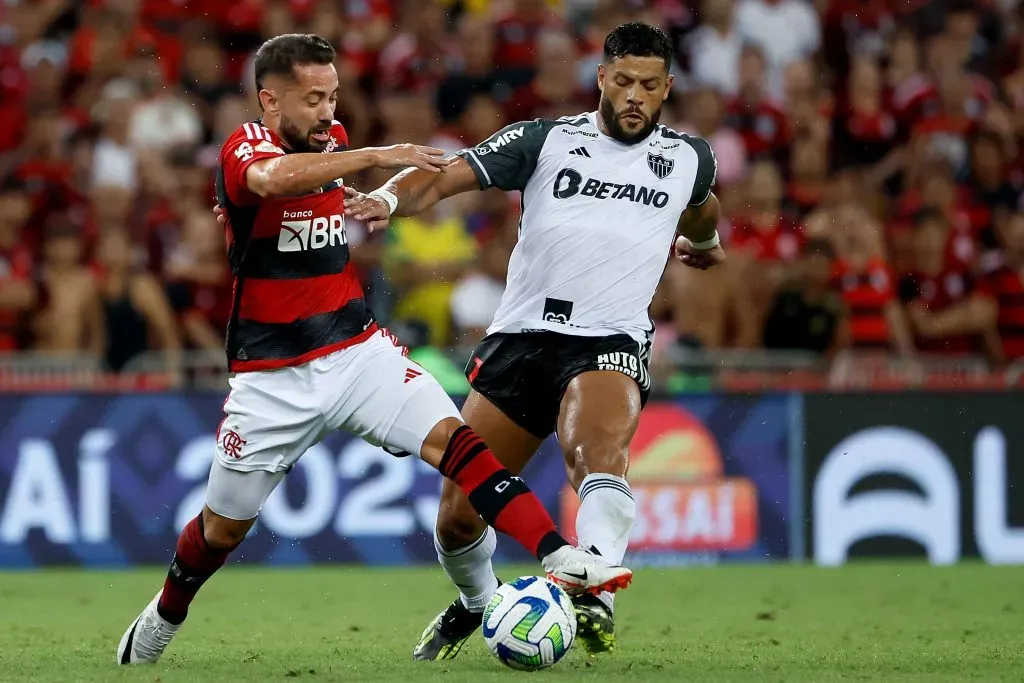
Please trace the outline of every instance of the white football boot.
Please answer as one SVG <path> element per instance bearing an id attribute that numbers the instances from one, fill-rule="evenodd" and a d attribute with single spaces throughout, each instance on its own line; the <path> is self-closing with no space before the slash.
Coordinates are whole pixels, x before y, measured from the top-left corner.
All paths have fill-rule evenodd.
<path id="1" fill-rule="evenodd" d="M 121 638 L 116 655 L 118 664 L 152 664 L 158 660 L 181 626 L 169 623 L 159 615 L 157 608 L 162 589 L 130 626 Z"/>
<path id="2" fill-rule="evenodd" d="M 597 555 L 588 550 L 567 545 L 543 558 L 542 563 L 549 579 L 564 590 L 571 596 L 575 596 L 587 593 L 597 595 L 606 591 L 612 593 L 628 587 L 632 579 L 632 571 L 626 567 L 611 565 Z"/>

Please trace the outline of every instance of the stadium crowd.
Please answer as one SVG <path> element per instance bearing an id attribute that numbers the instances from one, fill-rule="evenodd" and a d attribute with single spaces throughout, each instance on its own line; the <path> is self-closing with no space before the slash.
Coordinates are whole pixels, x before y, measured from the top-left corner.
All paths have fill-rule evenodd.
<path id="1" fill-rule="evenodd" d="M 239 124 L 258 117 L 250 60 L 261 40 L 286 32 L 315 32 L 338 48 L 342 92 L 337 113 L 355 146 L 413 142 L 457 150 L 482 140 L 507 122 L 580 113 L 596 107 L 596 70 L 604 35 L 622 21 L 643 21 L 664 27 L 677 47 L 674 91 L 660 122 L 709 139 L 718 158 L 717 192 L 726 216 L 719 229 L 729 254 L 727 267 L 700 273 L 670 262 L 651 314 L 659 323 L 659 343 L 687 347 L 796 349 L 829 355 L 848 348 L 899 354 L 982 354 L 996 367 L 1024 356 L 1024 152 L 1024 7 L 1014 0 L 387 0 L 8 0 L 0 3 L 0 350 L 90 353 L 118 371 L 144 350 L 163 352 L 170 363 L 186 349 L 221 349 L 233 294 L 222 232 L 211 211 L 218 146 Z M 374 311 L 410 345 L 452 346 L 479 338 L 497 306 L 518 227 L 518 197 L 493 190 L 451 199 L 424 215 L 394 220 L 390 231 L 369 235 L 352 220 L 346 230 Z M 345 181 L 365 192 L 386 177 L 372 173 Z"/>

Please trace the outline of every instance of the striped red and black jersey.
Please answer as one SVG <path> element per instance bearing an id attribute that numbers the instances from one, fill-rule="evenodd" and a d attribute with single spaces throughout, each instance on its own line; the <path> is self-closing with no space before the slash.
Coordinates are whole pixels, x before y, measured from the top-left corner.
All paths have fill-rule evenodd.
<path id="1" fill-rule="evenodd" d="M 920 305 L 932 313 L 937 313 L 966 302 L 973 296 L 986 294 L 985 287 L 977 281 L 970 271 L 955 263 L 936 275 L 929 275 L 922 272 L 908 273 L 899 279 L 899 297 L 905 305 Z M 980 338 L 974 334 L 959 334 L 938 338 L 916 338 L 917 350 L 932 354 L 944 353 L 961 354 L 976 353 L 980 351 Z"/>
<path id="2" fill-rule="evenodd" d="M 895 283 L 886 263 L 880 259 L 873 259 L 863 268 L 857 269 L 842 261 L 836 264 L 835 278 L 840 292 L 849 310 L 851 340 L 854 347 L 864 349 L 881 349 L 890 347 L 891 333 L 886 312 L 890 304 L 896 300 Z"/>
<path id="3" fill-rule="evenodd" d="M 1005 356 L 1009 361 L 1024 358 L 1024 272 L 1004 266 L 984 276 L 983 280 L 987 289 L 996 299 L 998 306 L 998 328 Z"/>
<path id="4" fill-rule="evenodd" d="M 260 197 L 247 188 L 246 171 L 253 163 L 289 153 L 279 135 L 257 122 L 243 124 L 222 146 L 217 177 L 217 199 L 228 215 L 226 234 L 229 260 L 234 276 L 232 312 L 225 339 L 230 372 L 265 370 L 302 364 L 367 339 L 378 327 L 364 300 L 362 288 L 350 259 L 345 223 L 343 179 L 336 180 L 312 194 L 287 197 Z M 333 122 L 330 142 L 323 153 L 346 150 L 348 139 L 342 124 Z"/>

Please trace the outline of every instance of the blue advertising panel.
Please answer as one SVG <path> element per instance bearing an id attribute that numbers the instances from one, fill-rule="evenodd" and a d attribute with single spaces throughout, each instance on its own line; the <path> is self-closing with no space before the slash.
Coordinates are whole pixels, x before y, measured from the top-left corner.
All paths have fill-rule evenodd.
<path id="1" fill-rule="evenodd" d="M 26 567 L 55 564 L 113 566 L 166 563 L 182 526 L 201 509 L 224 397 L 214 394 L 133 394 L 113 396 L 77 395 L 0 395 L 0 567 Z M 697 397 L 649 404 L 633 447 L 631 479 L 639 508 L 634 538 L 635 558 L 672 562 L 694 557 L 749 560 L 786 558 L 790 552 L 788 451 L 791 432 L 787 397 Z M 232 558 L 241 563 L 282 564 L 345 562 L 386 565 L 436 562 L 431 535 L 438 504 L 441 476 L 414 458 L 398 458 L 347 434 L 337 433 L 309 451 L 266 504 L 257 526 Z M 523 476 L 571 537 L 575 511 L 557 443 L 550 438 Z M 527 554 L 507 539 L 501 539 L 497 560 L 527 560 Z"/>

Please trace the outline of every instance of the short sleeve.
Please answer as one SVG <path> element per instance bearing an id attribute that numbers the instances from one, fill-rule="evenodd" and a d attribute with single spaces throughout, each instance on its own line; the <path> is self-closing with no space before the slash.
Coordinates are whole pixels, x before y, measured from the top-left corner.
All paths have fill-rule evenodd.
<path id="1" fill-rule="evenodd" d="M 704 138 L 693 136 L 683 135 L 683 139 L 688 143 L 697 155 L 697 171 L 689 203 L 690 206 L 698 206 L 704 204 L 709 198 L 717 176 L 717 160 L 711 146 Z"/>
<path id="2" fill-rule="evenodd" d="M 507 191 L 523 189 L 536 168 L 540 153 L 549 132 L 557 124 L 552 121 L 537 119 L 532 121 L 514 123 L 500 130 L 474 148 L 468 148 L 457 153 L 467 160 L 476 175 L 482 190 L 494 187 Z"/>
<path id="3" fill-rule="evenodd" d="M 251 165 L 258 161 L 283 156 L 285 152 L 275 134 L 267 128 L 256 122 L 243 124 L 225 143 L 221 149 L 220 160 L 227 197 L 236 206 L 251 205 L 257 196 L 248 189 L 245 174 Z"/>

